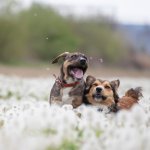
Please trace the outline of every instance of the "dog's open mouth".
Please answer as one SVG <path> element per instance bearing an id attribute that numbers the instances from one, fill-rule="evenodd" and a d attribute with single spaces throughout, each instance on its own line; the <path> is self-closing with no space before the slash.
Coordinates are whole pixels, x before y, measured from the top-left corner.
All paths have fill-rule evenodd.
<path id="1" fill-rule="evenodd" d="M 98 101 L 105 100 L 107 97 L 100 94 L 94 94 L 93 96 L 96 101 Z"/>
<path id="2" fill-rule="evenodd" d="M 78 79 L 79 79 L 83 78 L 84 74 L 84 72 L 82 68 L 74 67 L 70 69 L 70 72 L 72 76 Z"/>

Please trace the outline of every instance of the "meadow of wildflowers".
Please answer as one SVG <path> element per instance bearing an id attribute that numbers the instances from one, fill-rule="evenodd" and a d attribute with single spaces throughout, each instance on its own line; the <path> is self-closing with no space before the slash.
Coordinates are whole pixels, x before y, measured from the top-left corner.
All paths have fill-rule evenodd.
<path id="1" fill-rule="evenodd" d="M 119 89 L 119 94 L 122 95 L 128 89 L 132 87 L 141 86 L 143 87 L 143 98 L 140 100 L 139 105 L 134 106 L 130 111 L 121 111 L 117 114 L 107 114 L 104 112 L 97 112 L 96 109 L 82 105 L 74 111 L 71 106 L 67 105 L 62 107 L 62 108 L 55 106 L 50 107 L 48 102 L 50 90 L 54 81 L 52 78 L 34 78 L 26 79 L 28 78 L 11 77 L 0 75 L 0 150 L 149 150 L 150 148 L 150 80 L 143 78 L 134 79 L 132 78 L 120 78 L 121 81 L 121 85 Z"/>

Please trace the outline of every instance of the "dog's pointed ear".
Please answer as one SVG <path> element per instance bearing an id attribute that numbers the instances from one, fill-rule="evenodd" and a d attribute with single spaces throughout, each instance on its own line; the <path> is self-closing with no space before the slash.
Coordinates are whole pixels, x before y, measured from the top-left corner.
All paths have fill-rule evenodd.
<path id="1" fill-rule="evenodd" d="M 111 81 L 111 86 L 117 91 L 118 88 L 120 84 L 120 80 L 118 79 L 119 80 L 115 80 Z"/>
<path id="2" fill-rule="evenodd" d="M 69 54 L 69 52 L 65 52 L 59 55 L 55 58 L 52 60 L 52 64 L 57 63 L 60 58 L 62 58 L 64 61 L 65 57 Z"/>
<path id="3" fill-rule="evenodd" d="M 88 90 L 93 82 L 97 79 L 96 78 L 90 75 L 88 77 L 87 75 L 86 82 L 86 90 Z"/>

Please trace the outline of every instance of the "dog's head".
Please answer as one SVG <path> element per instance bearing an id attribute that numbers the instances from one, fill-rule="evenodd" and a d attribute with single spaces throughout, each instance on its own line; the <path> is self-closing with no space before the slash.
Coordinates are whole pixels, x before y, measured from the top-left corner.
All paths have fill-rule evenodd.
<path id="1" fill-rule="evenodd" d="M 84 54 L 76 52 L 77 53 L 72 53 L 67 52 L 63 53 L 58 56 L 54 59 L 52 61 L 53 64 L 58 62 L 59 59 L 63 59 L 63 62 L 61 70 L 61 74 L 63 79 L 66 80 L 71 77 L 71 78 L 75 80 L 79 80 L 82 79 L 88 67 L 88 60 L 86 56 Z"/>
<path id="2" fill-rule="evenodd" d="M 117 90 L 119 86 L 120 82 L 119 80 L 115 80 L 110 82 L 106 80 L 104 80 L 96 79 L 96 78 L 92 76 L 88 76 L 86 79 L 86 84 L 85 95 L 88 102 L 89 103 L 93 105 L 101 105 L 108 106 L 108 107 L 114 104 L 115 104 L 115 103 L 118 99 Z"/>

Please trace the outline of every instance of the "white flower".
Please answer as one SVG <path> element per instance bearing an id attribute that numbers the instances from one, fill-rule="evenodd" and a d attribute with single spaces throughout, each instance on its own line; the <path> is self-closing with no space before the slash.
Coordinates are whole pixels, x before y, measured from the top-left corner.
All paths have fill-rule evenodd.
<path id="1" fill-rule="evenodd" d="M 52 86 L 53 80 L 49 79 L 35 78 L 29 79 L 13 77 L 0 76 L 0 150 L 35 150 L 58 149 L 69 149 L 92 150 L 90 149 L 99 150 L 142 150 L 149 150 L 150 144 L 150 104 L 149 95 L 150 85 L 148 83 L 149 79 L 138 79 L 138 83 L 132 79 L 124 78 L 120 79 L 121 85 L 119 93 L 123 94 L 125 90 L 131 87 L 141 86 L 145 88 L 143 92 L 144 98 L 139 103 L 139 105 L 135 105 L 130 111 L 121 111 L 116 115 L 99 112 L 96 109 L 82 105 L 76 109 L 73 109 L 71 105 L 65 105 L 62 107 L 54 106 L 50 106 L 48 101 L 50 89 Z"/>

